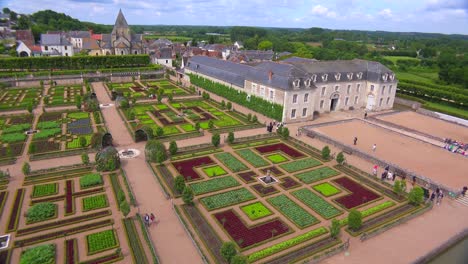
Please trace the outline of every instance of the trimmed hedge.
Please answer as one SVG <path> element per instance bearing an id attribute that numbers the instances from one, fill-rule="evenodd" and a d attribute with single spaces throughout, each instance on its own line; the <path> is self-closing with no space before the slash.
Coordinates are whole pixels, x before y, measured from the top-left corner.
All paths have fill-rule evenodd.
<path id="1" fill-rule="evenodd" d="M 193 74 L 189 74 L 191 83 L 208 91 L 216 94 L 225 98 L 229 98 L 229 100 L 233 102 L 246 107 L 254 111 L 276 120 L 282 120 L 283 112 L 283 106 L 278 104 L 272 103 L 259 97 L 251 95 L 249 102 L 247 99 L 248 94 L 242 91 L 239 91 L 235 89 L 219 83 L 217 83 L 199 76 Z"/>

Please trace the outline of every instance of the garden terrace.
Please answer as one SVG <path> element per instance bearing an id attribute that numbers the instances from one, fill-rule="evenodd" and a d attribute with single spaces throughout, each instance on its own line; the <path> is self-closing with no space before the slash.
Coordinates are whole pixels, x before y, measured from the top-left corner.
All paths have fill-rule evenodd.
<path id="1" fill-rule="evenodd" d="M 232 171 L 235 172 L 243 171 L 248 169 L 248 167 L 246 166 L 230 153 L 221 153 L 213 155 L 219 160 L 227 167 Z"/>
<path id="2" fill-rule="evenodd" d="M 195 195 L 198 195 L 225 189 L 232 187 L 238 186 L 240 185 L 237 180 L 236 180 L 231 176 L 224 176 L 226 177 L 221 177 L 201 182 L 194 183 L 190 185 Z"/>
<path id="3" fill-rule="evenodd" d="M 55 106 L 72 105 L 76 105 L 76 96 L 83 96 L 83 85 L 72 85 L 70 86 L 53 86 L 48 89 L 48 92 L 44 99 L 45 104 L 48 106 Z"/>
<path id="4" fill-rule="evenodd" d="M 293 161 L 289 163 L 281 164 L 280 167 L 286 171 L 289 172 L 294 172 L 310 168 L 318 166 L 322 164 L 322 163 L 312 158 L 308 158 L 304 159 Z"/>
<path id="5" fill-rule="evenodd" d="M 208 210 L 213 210 L 221 208 L 251 200 L 256 198 L 251 192 L 244 188 L 240 188 L 242 189 L 233 190 L 201 198 L 200 201 Z"/>
<path id="6" fill-rule="evenodd" d="M 334 182 L 351 192 L 351 194 L 337 198 L 335 201 L 347 209 L 349 209 L 363 205 L 377 199 L 381 198 L 381 196 L 350 179 L 346 177 L 341 177 L 343 178 L 335 179 Z"/>
<path id="7" fill-rule="evenodd" d="M 163 89 L 164 93 L 162 94 L 167 95 L 171 94 L 175 96 L 179 96 L 188 95 L 189 93 L 188 91 L 178 86 L 167 80 L 158 80 L 154 81 L 149 81 L 145 83 L 149 90 L 151 88 L 156 89 L 156 91 Z"/>
<path id="8" fill-rule="evenodd" d="M 303 156 L 305 155 L 298 151 L 283 143 L 278 143 L 276 144 L 256 147 L 255 149 L 259 152 L 263 154 L 268 153 L 279 151 L 280 151 L 293 158 L 298 158 L 305 157 Z"/>
<path id="9" fill-rule="evenodd" d="M 142 99 L 143 98 L 149 98 L 149 92 L 137 82 L 133 82 L 131 83 L 107 83 L 107 87 L 112 91 L 115 92 L 120 95 L 124 96 L 128 98 Z"/>
<path id="10" fill-rule="evenodd" d="M 172 164 L 179 174 L 183 176 L 185 179 L 187 181 L 200 179 L 201 178 L 198 173 L 193 169 L 196 167 L 214 164 L 214 162 L 211 158 L 206 156 L 207 157 L 201 157 L 188 160 L 180 161 L 176 162 L 172 162 Z"/>
<path id="11" fill-rule="evenodd" d="M 38 104 L 40 96 L 42 93 L 42 88 L 9 88 L 7 89 L 0 90 L 0 111 L 8 111 L 22 109 L 27 109 L 29 106 L 34 108 Z"/>
<path id="12" fill-rule="evenodd" d="M 278 219 L 271 220 L 267 222 L 261 223 L 250 227 L 245 224 L 238 216 L 233 210 L 228 210 L 223 212 L 217 213 L 214 215 L 218 222 L 227 232 L 240 248 L 244 249 L 260 243 L 265 242 L 279 236 L 281 236 L 289 232 L 290 232 L 290 228 L 282 221 Z"/>

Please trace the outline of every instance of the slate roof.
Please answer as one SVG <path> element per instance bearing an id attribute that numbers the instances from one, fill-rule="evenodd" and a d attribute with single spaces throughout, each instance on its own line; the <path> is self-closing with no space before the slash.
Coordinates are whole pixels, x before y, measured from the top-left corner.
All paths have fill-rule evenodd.
<path id="1" fill-rule="evenodd" d="M 284 60 L 283 61 L 283 62 L 290 63 L 309 63 L 319 61 L 315 59 L 302 58 L 298 57 L 291 57 Z M 284 56 L 279 54 L 278 56 Z"/>
<path id="2" fill-rule="evenodd" d="M 128 28 L 129 26 L 123 14 L 121 9 L 120 9 L 117 17 L 115 22 L 114 29 L 121 27 Z"/>
<path id="3" fill-rule="evenodd" d="M 88 31 L 70 31 L 69 34 L 70 37 L 73 38 L 89 38 L 91 37 L 91 33 Z"/>
<path id="4" fill-rule="evenodd" d="M 82 47 L 83 49 L 94 50 L 100 49 L 99 45 L 97 40 L 90 38 L 84 38 L 83 40 Z"/>
<path id="5" fill-rule="evenodd" d="M 159 59 L 172 59 L 172 49 L 168 47 L 169 48 L 161 48 L 157 54 L 156 57 Z"/>
<path id="6" fill-rule="evenodd" d="M 393 72 L 378 62 L 367 61 L 358 59 L 347 61 L 313 61 L 306 63 L 302 61 L 290 63 L 263 62 L 255 66 L 230 62 L 204 56 L 195 56 L 190 59 L 186 68 L 192 71 L 196 72 L 231 83 L 244 88 L 244 81 L 248 80 L 256 82 L 272 87 L 285 90 L 292 89 L 292 84 L 294 80 L 300 80 L 300 88 L 305 88 L 304 81 L 316 75 L 316 83 L 333 82 L 346 82 L 358 80 L 359 73 L 362 73 L 361 80 L 367 80 L 375 82 L 383 81 L 382 74 L 393 74 Z M 273 74 L 273 78 L 269 80 L 269 74 L 270 70 Z M 321 78 L 325 75 L 327 75 L 326 81 Z M 311 88 L 316 87 L 315 84 L 311 84 Z"/>
<path id="7" fill-rule="evenodd" d="M 55 45 L 60 46 L 71 45 L 71 43 L 67 40 L 65 36 L 61 34 L 41 34 L 41 45 Z"/>

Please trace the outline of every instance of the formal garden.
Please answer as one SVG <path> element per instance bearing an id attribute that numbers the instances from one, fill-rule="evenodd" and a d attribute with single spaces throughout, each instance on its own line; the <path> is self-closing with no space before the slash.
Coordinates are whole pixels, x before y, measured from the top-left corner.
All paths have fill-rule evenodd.
<path id="1" fill-rule="evenodd" d="M 42 92 L 42 88 L 10 88 L 0 89 L 0 111 L 25 110 L 25 109 L 32 110 L 39 102 Z"/>
<path id="2" fill-rule="evenodd" d="M 16 115 L 0 116 L 0 162 L 12 160 L 16 157 L 21 155 L 26 142 L 28 135 L 25 133 L 32 128 L 33 115 L 27 114 L 29 115 Z"/>
<path id="3" fill-rule="evenodd" d="M 84 94 L 83 87 L 82 85 L 68 85 L 66 86 L 51 86 L 48 90 L 47 94 L 44 99 L 44 104 L 49 107 L 58 106 L 76 105 L 77 101 L 81 103 L 81 99 Z"/>
<path id="4" fill-rule="evenodd" d="M 178 213 L 185 219 L 187 225 L 203 243 L 198 245 L 206 250 L 205 254 L 220 263 L 237 254 L 239 258 L 245 258 L 251 263 L 287 263 L 313 256 L 317 257 L 331 251 L 343 249 L 345 242 L 338 233 L 345 232 L 352 236 L 360 236 L 375 232 L 400 219 L 427 208 L 421 204 L 422 194 L 415 200 L 413 196 L 420 188 L 416 188 L 407 195 L 411 188 L 404 183 L 398 183 L 398 188 L 394 188 L 353 167 L 340 164 L 330 159 L 328 155 L 312 147 L 275 137 L 269 137 L 258 140 L 254 139 L 225 145 L 221 147 L 205 146 L 192 150 L 180 151 L 170 157 L 168 162 L 150 163 L 161 184 L 169 196 L 180 197 L 184 205 L 177 206 Z M 232 256 L 226 256 L 224 248 L 230 245 L 232 249 Z"/>
<path id="5" fill-rule="evenodd" d="M 164 79 L 157 80 L 144 80 L 131 82 L 121 83 L 114 83 L 108 82 L 106 85 L 110 92 L 114 94 L 114 96 L 122 96 L 131 100 L 149 99 L 160 100 L 165 97 L 170 97 L 172 98 L 180 96 L 184 96 L 193 94 L 193 91 L 182 87 L 168 80 Z"/>

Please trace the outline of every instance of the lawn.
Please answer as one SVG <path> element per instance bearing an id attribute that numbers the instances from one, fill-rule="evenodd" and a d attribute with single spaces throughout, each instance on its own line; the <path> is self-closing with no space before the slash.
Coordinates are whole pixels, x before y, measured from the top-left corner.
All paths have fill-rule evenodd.
<path id="1" fill-rule="evenodd" d="M 270 155 L 266 157 L 269 160 L 275 164 L 280 163 L 287 161 L 288 161 L 288 159 L 282 155 L 280 154 L 272 154 L 274 155 Z"/>
<path id="2" fill-rule="evenodd" d="M 212 177 L 219 176 L 227 174 L 227 172 L 221 167 L 217 165 L 216 166 L 206 167 L 208 168 L 203 168 L 203 170 L 208 177 Z"/>
<path id="3" fill-rule="evenodd" d="M 247 205 L 241 207 L 241 209 L 251 220 L 255 220 L 271 215 L 272 213 L 269 209 L 260 202 L 257 202 Z"/>
<path id="4" fill-rule="evenodd" d="M 317 191 L 326 197 L 332 196 L 336 194 L 341 192 L 339 189 L 329 183 L 323 183 L 321 184 L 320 184 L 313 186 L 313 189 Z"/>

